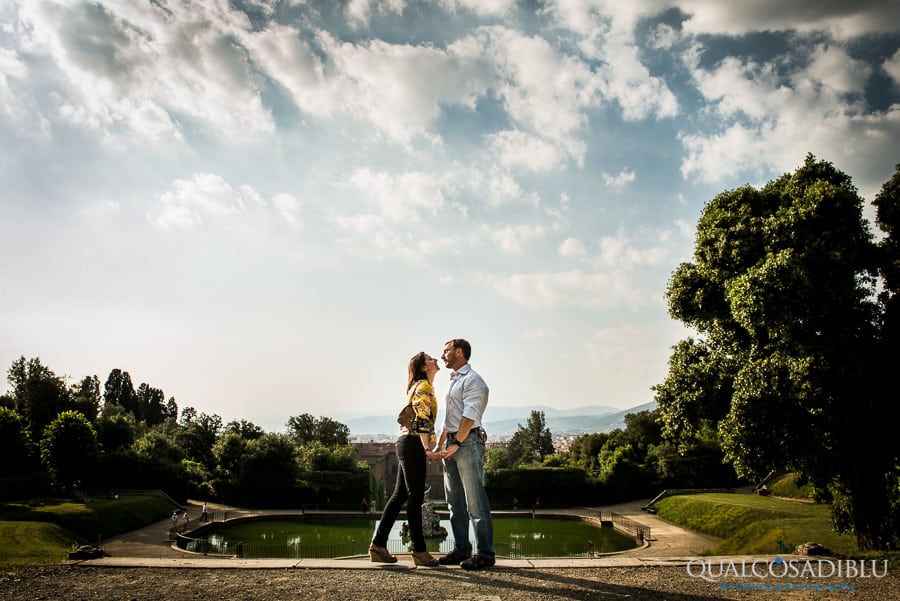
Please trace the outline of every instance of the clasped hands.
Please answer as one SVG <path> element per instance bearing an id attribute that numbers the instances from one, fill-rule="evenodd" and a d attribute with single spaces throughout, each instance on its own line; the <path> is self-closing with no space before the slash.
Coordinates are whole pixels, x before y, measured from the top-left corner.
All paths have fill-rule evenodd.
<path id="1" fill-rule="evenodd" d="M 441 450 L 436 446 L 435 448 L 425 451 L 427 459 L 431 461 L 436 461 L 450 458 L 454 455 L 458 447 L 455 445 L 448 448 L 450 449 Z"/>

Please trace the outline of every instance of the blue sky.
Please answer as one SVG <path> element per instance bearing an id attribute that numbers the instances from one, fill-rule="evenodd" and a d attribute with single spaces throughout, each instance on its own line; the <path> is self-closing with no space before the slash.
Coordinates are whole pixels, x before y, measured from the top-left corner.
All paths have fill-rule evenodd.
<path id="1" fill-rule="evenodd" d="M 694 226 L 705 203 L 722 190 L 764 182 L 798 167 L 808 151 L 846 171 L 869 202 L 900 160 L 900 4 L 888 2 L 736 2 L 681 0 L 516 2 L 505 0 L 199 1 L 0 1 L 0 317 L 0 365 L 33 356 L 70 381 L 120 368 L 186 406 L 280 431 L 290 415 L 388 414 L 403 402 L 407 359 L 421 349 L 436 355 L 449 338 L 466 337 L 473 345 L 472 365 L 486 377 L 494 404 L 631 407 L 653 400 L 651 386 L 663 380 L 670 347 L 688 332 L 667 316 L 663 291 L 675 266 L 691 258 Z M 447 388 L 445 370 L 435 380 L 439 395 Z"/>

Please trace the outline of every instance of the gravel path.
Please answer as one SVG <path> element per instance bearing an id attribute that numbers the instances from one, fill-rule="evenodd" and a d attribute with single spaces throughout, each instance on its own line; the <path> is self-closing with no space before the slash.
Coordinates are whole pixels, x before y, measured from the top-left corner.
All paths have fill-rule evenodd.
<path id="1" fill-rule="evenodd" d="M 481 601 L 652 600 L 685 601 L 729 599 L 755 599 L 822 600 L 847 599 L 873 601 L 893 601 L 900 598 L 900 580 L 895 575 L 881 579 L 849 581 L 856 589 L 842 592 L 802 590 L 783 592 L 775 590 L 779 584 L 804 586 L 822 584 L 805 579 L 782 582 L 770 581 L 771 592 L 720 590 L 719 585 L 688 576 L 684 567 L 553 569 L 496 569 L 472 573 L 457 569 L 375 570 L 301 569 L 261 570 L 129 568 L 90 568 L 58 565 L 21 570 L 0 576 L 0 598 L 11 601 L 58 600 L 80 600 L 113 601 L 128 600 L 215 601 L 235 599 L 269 601 L 296 600 L 426 600 Z"/>

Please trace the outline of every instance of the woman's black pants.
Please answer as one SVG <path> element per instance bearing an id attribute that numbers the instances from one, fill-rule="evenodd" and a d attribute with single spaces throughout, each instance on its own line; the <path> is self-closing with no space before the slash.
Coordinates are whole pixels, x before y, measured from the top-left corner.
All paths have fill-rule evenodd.
<path id="1" fill-rule="evenodd" d="M 398 438 L 396 449 L 399 462 L 399 472 L 394 490 L 384 509 L 380 523 L 372 541 L 375 546 L 386 547 L 389 534 L 404 503 L 407 503 L 407 514 L 409 529 L 414 551 L 422 552 L 427 550 L 423 532 L 422 515 L 422 505 L 424 501 L 425 481 L 427 461 L 424 448 L 418 435 L 403 435 Z"/>

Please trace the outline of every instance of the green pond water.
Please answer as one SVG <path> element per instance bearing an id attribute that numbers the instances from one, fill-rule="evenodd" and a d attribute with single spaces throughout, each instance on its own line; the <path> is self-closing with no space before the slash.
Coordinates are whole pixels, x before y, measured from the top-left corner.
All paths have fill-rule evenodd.
<path id="1" fill-rule="evenodd" d="M 316 518 L 283 519 L 271 518 L 218 525 L 207 531 L 205 540 L 188 544 L 188 550 L 209 553 L 238 554 L 244 557 L 315 557 L 319 558 L 365 555 L 379 520 L 359 518 Z M 525 517 L 494 517 L 494 549 L 500 557 L 575 557 L 626 550 L 637 546 L 635 540 L 611 527 L 601 527 L 581 520 Z M 395 553 L 408 551 L 411 547 L 409 539 L 401 534 L 402 520 L 398 520 L 389 537 L 388 548 Z M 453 547 L 452 529 L 448 520 L 442 520 L 440 524 L 447 529 L 448 534 L 444 539 L 428 539 L 429 550 L 438 553 L 448 553 Z M 474 535 L 470 532 L 470 540 L 474 541 Z"/>

